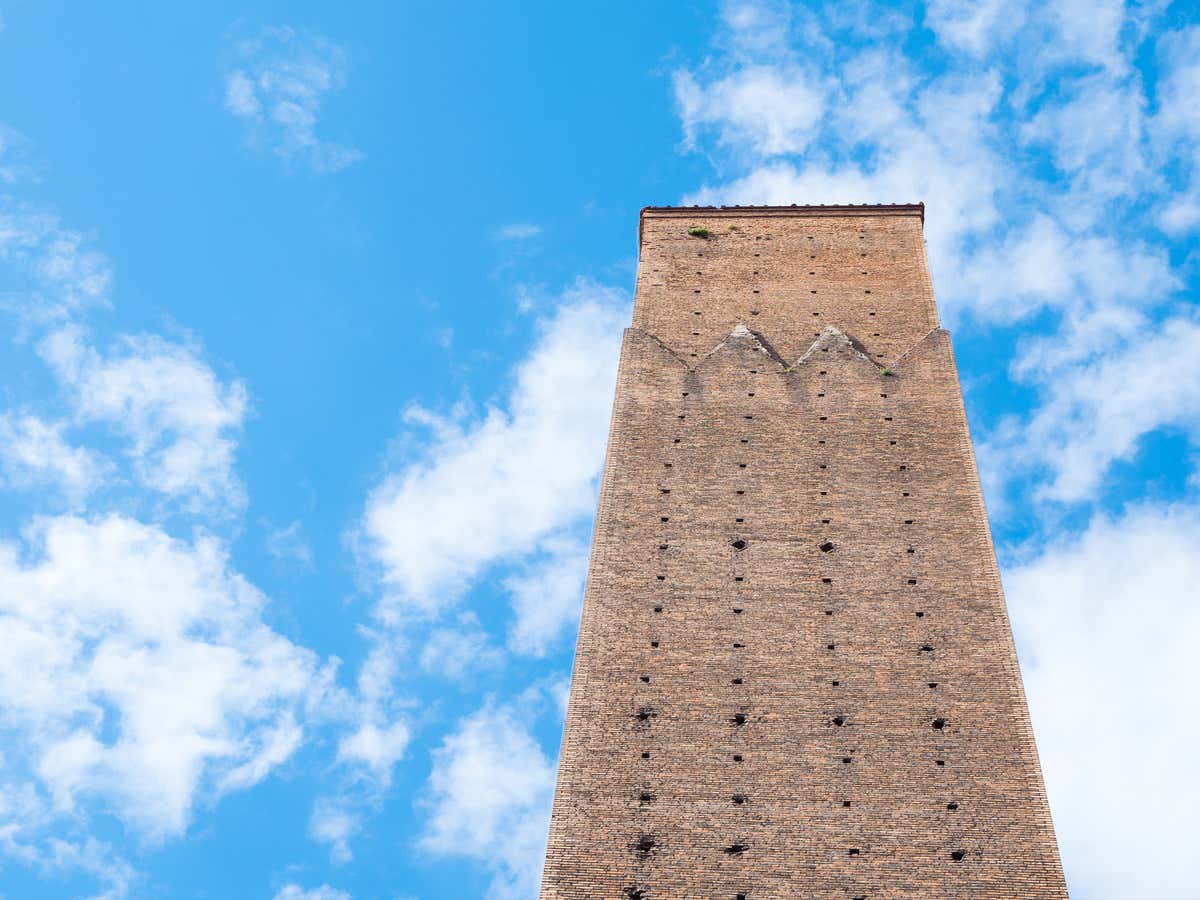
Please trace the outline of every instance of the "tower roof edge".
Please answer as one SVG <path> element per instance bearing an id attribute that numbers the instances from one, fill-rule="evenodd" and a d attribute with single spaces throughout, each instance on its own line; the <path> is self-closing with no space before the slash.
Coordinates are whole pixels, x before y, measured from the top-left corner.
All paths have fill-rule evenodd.
<path id="1" fill-rule="evenodd" d="M 763 216 L 774 217 L 796 216 L 801 217 L 868 216 L 919 216 L 923 226 L 925 215 L 925 203 L 862 204 L 762 205 L 698 206 L 646 206 L 641 209 L 639 219 L 639 244 L 641 237 L 641 224 L 647 218 L 673 218 L 694 216 L 721 217 Z"/>

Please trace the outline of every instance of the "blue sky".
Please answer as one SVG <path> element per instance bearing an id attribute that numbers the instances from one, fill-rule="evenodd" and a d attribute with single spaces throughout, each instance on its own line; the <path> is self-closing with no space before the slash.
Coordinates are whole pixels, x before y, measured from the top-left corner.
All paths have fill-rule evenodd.
<path id="1" fill-rule="evenodd" d="M 952 331 L 1056 825 L 1073 896 L 1185 897 L 1200 883 L 1197 664 L 1200 564 L 1200 319 L 1195 304 L 1200 216 L 1200 11 L 1181 3 L 870 3 L 492 4 L 71 4 L 41 1 L 0 6 L 0 319 L 0 822 L 0 897 L 524 899 L 536 891 L 621 328 L 628 322 L 639 207 L 657 203 L 926 202 L 928 249 L 943 320 Z"/>

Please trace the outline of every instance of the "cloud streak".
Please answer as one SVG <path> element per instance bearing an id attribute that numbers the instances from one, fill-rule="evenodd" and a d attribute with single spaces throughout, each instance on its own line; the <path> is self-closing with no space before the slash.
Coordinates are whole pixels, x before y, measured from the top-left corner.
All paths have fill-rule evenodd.
<path id="1" fill-rule="evenodd" d="M 318 136 L 317 129 L 326 96 L 341 89 L 345 84 L 346 54 L 340 47 L 320 36 L 301 33 L 287 26 L 264 28 L 257 36 L 236 41 L 232 54 L 234 61 L 225 76 L 225 109 L 241 123 L 248 147 L 277 157 L 289 170 L 306 169 L 317 174 L 334 173 L 360 162 L 365 155 L 355 148 Z"/>

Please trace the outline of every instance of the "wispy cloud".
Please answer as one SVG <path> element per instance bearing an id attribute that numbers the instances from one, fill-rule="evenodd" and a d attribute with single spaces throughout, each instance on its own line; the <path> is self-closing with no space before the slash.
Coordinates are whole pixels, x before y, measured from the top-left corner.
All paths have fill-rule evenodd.
<path id="1" fill-rule="evenodd" d="M 1038 497 L 1060 501 L 1082 501 L 1096 496 L 1111 465 L 1116 461 L 1133 459 L 1143 436 L 1169 428 L 1194 436 L 1200 435 L 1200 371 L 1180 361 L 1200 358 L 1200 325 L 1194 316 L 1184 314 L 1152 325 L 1143 320 L 1136 321 L 1128 338 L 1114 338 L 1115 347 L 1089 358 L 1056 366 L 1053 357 L 1042 402 L 1025 420 L 1011 419 L 995 430 L 984 444 L 981 457 L 1013 474 L 1034 469 L 1046 479 L 1037 489 Z M 1101 325 L 1115 332 L 1125 324 L 1108 322 Z"/>
<path id="2" fill-rule="evenodd" d="M 293 570 L 310 571 L 314 569 L 314 560 L 312 548 L 304 534 L 304 524 L 299 520 L 295 520 L 284 527 L 270 529 L 266 537 L 265 546 L 268 553 L 282 566 Z"/>
<path id="3" fill-rule="evenodd" d="M 538 225 L 530 223 L 513 223 L 501 227 L 497 232 L 497 236 L 502 240 L 511 241 L 520 241 L 527 240 L 539 236 L 542 230 Z"/>
<path id="4" fill-rule="evenodd" d="M 515 616 L 509 631 L 508 644 L 516 652 L 540 656 L 545 655 L 578 618 L 588 566 L 589 546 L 581 537 L 559 537 L 542 542 L 539 554 L 529 559 L 521 572 L 506 579 L 505 586 L 509 592 Z"/>
<path id="5" fill-rule="evenodd" d="M 20 821 L 13 820 L 13 804 L 0 802 L 0 853 L 17 862 L 38 869 L 47 879 L 59 879 L 66 873 L 81 873 L 93 879 L 103 887 L 89 900 L 122 900 L 142 878 L 123 856 L 119 849 L 108 843 L 89 837 L 75 840 L 56 837 L 45 841 L 30 840 L 35 828 L 28 818 Z M 10 800 L 18 792 L 23 792 L 24 785 L 5 785 L 6 799 Z"/>
<path id="6" fill-rule="evenodd" d="M 351 893 L 333 888 L 326 884 L 315 888 L 306 889 L 299 885 L 293 883 L 284 886 L 275 895 L 273 900 L 351 900 Z"/>
<path id="7" fill-rule="evenodd" d="M 225 108 L 243 124 L 247 142 L 253 149 L 274 155 L 291 169 L 307 169 L 316 173 L 332 173 L 353 165 L 364 157 L 358 149 L 317 136 L 322 105 L 327 95 L 341 89 L 345 83 L 346 55 L 342 48 L 320 36 L 302 33 L 286 27 L 266 27 L 254 37 L 237 40 L 232 49 L 233 62 L 225 75 Z"/>
<path id="8" fill-rule="evenodd" d="M 0 183 L 7 185 L 36 182 L 38 178 L 37 166 L 33 162 L 33 145 L 22 133 L 0 122 Z M 4 30 L 2 24 L 0 24 L 0 31 Z"/>
<path id="9" fill-rule="evenodd" d="M 60 320 L 87 308 L 107 304 L 112 281 L 111 267 L 108 258 L 93 248 L 83 234 L 64 227 L 56 215 L 9 197 L 0 197 L 0 262 L 6 267 L 5 290 L 0 295 L 0 310 L 16 314 L 20 319 L 38 322 Z"/>
<path id="10" fill-rule="evenodd" d="M 361 827 L 361 813 L 349 807 L 343 798 L 324 797 L 317 801 L 310 816 L 308 831 L 313 840 L 328 846 L 331 860 L 336 864 L 344 864 L 353 858 L 350 842 Z"/>
<path id="11" fill-rule="evenodd" d="M 504 655 L 500 648 L 491 645 L 488 635 L 473 612 L 464 612 L 459 615 L 452 626 L 434 628 L 426 639 L 420 655 L 420 664 L 425 671 L 456 680 L 502 665 Z"/>
<path id="12" fill-rule="evenodd" d="M 88 343 L 82 329 L 67 326 L 50 334 L 41 344 L 40 352 L 64 387 L 80 423 L 104 423 L 124 436 L 135 476 L 146 487 L 182 501 L 240 507 L 244 493 L 232 469 L 237 435 L 248 409 L 247 391 L 238 380 L 225 384 L 192 348 L 153 335 L 125 336 L 109 354 L 102 354 Z"/>
<path id="13" fill-rule="evenodd" d="M 531 722 L 521 717 L 514 707 L 489 705 L 462 719 L 433 755 L 433 768 L 424 802 L 431 812 L 420 845 L 438 855 L 459 856 L 480 861 L 494 876 L 487 895 L 494 900 L 522 900 L 537 894 L 556 769 L 531 733 Z M 524 705 L 528 706 L 538 699 L 536 690 L 532 690 Z"/>
<path id="14" fill-rule="evenodd" d="M 78 507 L 113 468 L 110 462 L 91 447 L 72 445 L 65 436 L 67 425 L 63 422 L 49 422 L 30 414 L 0 414 L 0 474 L 3 484 L 11 489 L 28 491 L 48 488 L 60 491 L 69 506 Z"/>

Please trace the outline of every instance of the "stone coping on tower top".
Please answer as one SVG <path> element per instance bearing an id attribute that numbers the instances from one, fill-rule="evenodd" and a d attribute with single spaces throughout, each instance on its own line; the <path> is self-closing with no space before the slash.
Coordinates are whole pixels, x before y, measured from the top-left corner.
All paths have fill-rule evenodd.
<path id="1" fill-rule="evenodd" d="M 646 206 L 641 209 L 639 220 L 639 246 L 642 238 L 642 223 L 646 217 L 673 218 L 694 216 L 717 217 L 735 217 L 744 216 L 767 217 L 803 216 L 812 217 L 863 216 L 894 216 L 917 215 L 924 224 L 925 206 L 923 202 L 912 204 L 832 204 L 773 206 Z"/>

